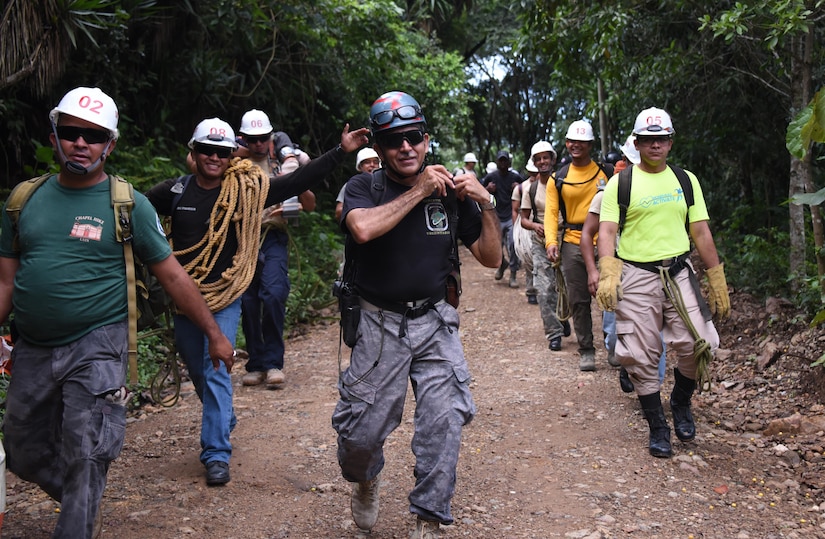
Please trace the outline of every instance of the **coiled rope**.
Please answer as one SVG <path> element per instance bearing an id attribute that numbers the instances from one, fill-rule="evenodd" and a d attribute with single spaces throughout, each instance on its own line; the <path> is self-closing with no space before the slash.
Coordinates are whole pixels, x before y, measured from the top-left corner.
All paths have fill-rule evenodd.
<path id="1" fill-rule="evenodd" d="M 186 249 L 174 252 L 175 257 L 197 252 L 196 256 L 183 267 L 196 282 L 211 311 L 215 312 L 224 308 L 241 296 L 251 282 L 255 272 L 261 232 L 261 221 L 269 188 L 269 179 L 259 167 L 246 159 L 234 158 L 225 173 L 218 198 L 212 209 L 209 228 L 203 238 L 196 244 Z M 234 227 L 238 245 L 230 267 L 223 271 L 219 279 L 209 283 L 202 282 L 212 271 L 224 248 L 230 227 Z"/>
<path id="2" fill-rule="evenodd" d="M 710 390 L 711 386 L 711 380 L 708 368 L 712 357 L 710 345 L 706 340 L 701 337 L 692 322 L 684 304 L 683 296 L 679 287 L 675 282 L 666 268 L 659 268 L 659 272 L 665 293 L 667 297 L 673 305 L 684 322 L 694 339 L 694 358 L 696 362 L 696 384 L 699 394 L 704 390 Z M 691 271 L 689 267 L 687 271 Z"/>
<path id="3" fill-rule="evenodd" d="M 556 262 L 552 263 L 552 266 L 555 272 L 555 286 L 557 294 L 556 316 L 561 323 L 567 320 L 571 317 L 571 310 L 563 272 L 561 266 L 561 257 L 559 256 Z"/>

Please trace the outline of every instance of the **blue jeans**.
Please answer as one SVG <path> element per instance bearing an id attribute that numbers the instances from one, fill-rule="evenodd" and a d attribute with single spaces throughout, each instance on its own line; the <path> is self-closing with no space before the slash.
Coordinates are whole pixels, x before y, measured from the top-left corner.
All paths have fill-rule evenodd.
<path id="1" fill-rule="evenodd" d="M 603 311 L 603 330 L 605 337 L 605 346 L 609 353 L 614 353 L 617 341 L 616 330 L 616 317 L 615 312 Z M 666 371 L 666 344 L 663 338 L 662 343 L 662 353 L 659 361 L 658 370 L 659 384 L 663 383 Z"/>
<path id="2" fill-rule="evenodd" d="M 284 369 L 284 342 L 283 338 L 286 304 L 290 289 L 290 283 L 288 273 L 288 235 L 284 232 L 271 228 L 267 233 L 259 252 L 256 274 L 247 290 L 242 297 L 242 325 L 249 355 L 246 367 L 247 372 L 263 372 L 273 368 Z"/>
<path id="3" fill-rule="evenodd" d="M 72 539 L 91 536 L 94 522 L 104 490 L 110 462 L 119 455 L 124 441 L 126 426 L 126 411 L 124 406 L 106 401 L 106 395 L 124 385 L 127 365 L 127 324 L 123 322 L 99 327 L 72 343 L 51 348 L 33 345 L 21 339 L 16 342 L 12 353 L 14 373 L 8 390 L 4 429 L 8 468 L 22 479 L 36 483 L 48 494 L 61 503 L 60 515 L 52 537 Z"/>
<path id="4" fill-rule="evenodd" d="M 231 378 L 223 363 L 215 371 L 208 350 L 208 340 L 201 330 L 184 315 L 175 315 L 175 335 L 177 350 L 185 362 L 199 398 L 203 404 L 201 434 L 201 462 L 205 464 L 212 461 L 228 462 L 231 455 L 230 433 L 236 422 L 232 400 L 233 392 Z M 240 298 L 228 306 L 214 314 L 215 320 L 223 333 L 234 347 L 241 309 Z"/>

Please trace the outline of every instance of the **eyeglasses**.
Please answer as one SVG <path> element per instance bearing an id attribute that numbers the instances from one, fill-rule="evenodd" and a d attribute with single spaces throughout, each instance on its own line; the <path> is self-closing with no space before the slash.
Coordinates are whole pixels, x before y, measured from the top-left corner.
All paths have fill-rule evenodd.
<path id="1" fill-rule="evenodd" d="M 195 143 L 193 149 L 200 154 L 208 157 L 214 154 L 220 159 L 228 159 L 232 153 L 232 148 L 220 146 L 216 146 L 199 143 Z"/>
<path id="2" fill-rule="evenodd" d="M 99 144 L 109 141 L 111 137 L 109 131 L 90 128 L 71 126 L 57 126 L 56 129 L 58 139 L 76 142 L 81 136 L 89 144 Z"/>
<path id="3" fill-rule="evenodd" d="M 382 134 L 376 137 L 377 142 L 381 147 L 393 149 L 400 148 L 406 140 L 411 146 L 416 146 L 424 141 L 424 133 L 419 130 L 408 131 Z"/>
<path id="4" fill-rule="evenodd" d="M 256 136 L 248 135 L 243 135 L 243 137 L 246 142 L 251 144 L 267 142 L 271 140 L 271 134 L 267 134 L 265 135 L 260 135 Z"/>
<path id="5" fill-rule="evenodd" d="M 636 139 L 640 145 L 651 145 L 655 143 L 664 144 L 671 140 L 671 136 L 639 136 L 637 135 Z"/>
<path id="6" fill-rule="evenodd" d="M 388 124 L 392 121 L 394 117 L 404 120 L 414 119 L 423 115 L 420 107 L 412 105 L 406 105 L 393 109 L 379 112 L 374 115 L 371 120 L 372 124 L 376 127 Z"/>

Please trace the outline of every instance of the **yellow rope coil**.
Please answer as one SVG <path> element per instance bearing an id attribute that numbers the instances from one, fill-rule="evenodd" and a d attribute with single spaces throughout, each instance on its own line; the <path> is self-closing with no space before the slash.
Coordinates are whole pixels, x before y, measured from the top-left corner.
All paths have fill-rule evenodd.
<path id="1" fill-rule="evenodd" d="M 216 312 L 224 308 L 240 297 L 249 285 L 255 273 L 259 245 L 261 221 L 269 188 L 269 177 L 257 166 L 247 159 L 234 158 L 225 173 L 218 199 L 212 210 L 209 230 L 198 243 L 186 249 L 173 252 L 177 256 L 198 252 L 196 256 L 183 267 L 197 284 L 211 311 Z M 202 282 L 212 271 L 225 246 L 230 227 L 234 228 L 238 246 L 230 267 L 223 272 L 218 280 L 208 283 Z"/>

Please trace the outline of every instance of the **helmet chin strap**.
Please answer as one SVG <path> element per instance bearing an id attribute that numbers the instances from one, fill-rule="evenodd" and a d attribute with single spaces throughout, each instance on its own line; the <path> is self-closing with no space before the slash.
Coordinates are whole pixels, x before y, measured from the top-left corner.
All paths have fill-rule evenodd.
<path id="1" fill-rule="evenodd" d="M 112 141 L 107 142 L 106 146 L 99 157 L 91 164 L 87 167 L 83 167 L 80 163 L 74 161 L 70 161 L 63 150 L 58 137 L 56 129 L 56 125 L 52 123 L 53 130 L 57 144 L 58 155 L 61 162 L 68 172 L 75 175 L 86 175 L 96 170 L 105 160 Z"/>

